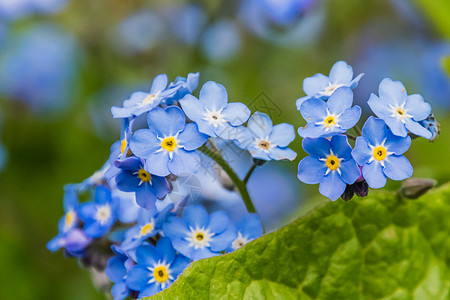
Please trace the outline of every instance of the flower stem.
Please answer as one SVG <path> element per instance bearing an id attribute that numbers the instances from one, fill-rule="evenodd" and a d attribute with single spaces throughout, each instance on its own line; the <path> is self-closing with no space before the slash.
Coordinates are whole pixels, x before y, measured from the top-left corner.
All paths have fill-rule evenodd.
<path id="1" fill-rule="evenodd" d="M 361 136 L 362 134 L 362 132 L 359 126 L 357 125 L 356 124 L 353 128 L 357 136 Z"/>
<path id="2" fill-rule="evenodd" d="M 350 139 L 356 141 L 356 136 L 346 133 L 344 134 Z"/>
<path id="3" fill-rule="evenodd" d="M 244 184 L 246 185 L 249 179 L 253 172 L 256 168 L 258 165 L 255 163 L 253 163 L 253 164 L 247 173 L 243 181 Z"/>
<path id="4" fill-rule="evenodd" d="M 256 211 L 247 190 L 245 182 L 241 180 L 234 171 L 223 158 L 220 153 L 220 152 L 212 150 L 212 149 L 204 145 L 198 149 L 200 151 L 215 161 L 227 174 L 233 182 L 242 198 L 245 205 L 249 213 L 256 213 Z M 209 144 L 213 145 L 212 142 Z M 215 146 L 211 147 L 215 148 Z"/>

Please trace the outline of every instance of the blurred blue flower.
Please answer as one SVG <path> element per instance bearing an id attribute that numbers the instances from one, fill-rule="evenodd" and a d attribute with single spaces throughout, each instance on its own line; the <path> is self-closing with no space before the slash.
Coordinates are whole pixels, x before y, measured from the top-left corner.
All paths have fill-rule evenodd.
<path id="1" fill-rule="evenodd" d="M 197 88 L 199 79 L 199 74 L 198 72 L 196 73 L 189 73 L 187 77 L 188 78 L 181 77 L 177 77 L 175 81 L 170 83 L 168 87 L 169 90 L 176 90 L 176 92 L 173 96 L 169 97 L 166 98 L 164 102 L 168 105 L 173 105 L 175 101 L 177 101 L 181 99 L 188 94 L 190 94 Z"/>
<path id="2" fill-rule="evenodd" d="M 305 138 L 302 144 L 304 149 L 310 156 L 304 158 L 298 165 L 298 179 L 307 184 L 316 184 L 320 183 L 319 192 L 333 201 L 337 199 L 344 193 L 347 184 L 353 184 L 361 175 L 359 168 L 352 156 L 352 149 L 348 142 L 347 137 L 343 135 L 336 135 L 329 140 L 325 138 L 312 139 L 310 138 Z"/>
<path id="3" fill-rule="evenodd" d="M 32 14 L 53 14 L 59 12 L 65 8 L 69 0 L 2 0 L 0 3 L 0 19 L 12 20 L 25 17 Z"/>
<path id="4" fill-rule="evenodd" d="M 111 248 L 115 254 L 115 255 L 108 260 L 105 272 L 109 280 L 115 284 L 112 286 L 111 293 L 114 300 L 122 300 L 129 296 L 130 290 L 127 286 L 126 283 L 127 274 L 135 264 L 125 251 L 118 247 L 114 245 Z"/>
<path id="5" fill-rule="evenodd" d="M 352 151 L 352 155 L 356 161 L 362 168 L 362 174 L 371 188 L 380 188 L 384 186 L 388 177 L 394 180 L 403 180 L 412 176 L 413 169 L 409 161 L 402 154 L 408 150 L 411 144 L 411 140 L 410 136 L 402 137 L 394 135 L 390 129 L 388 129 L 384 121 L 371 116 L 366 122 L 362 130 L 362 136 L 356 139 L 355 149 Z"/>
<path id="6" fill-rule="evenodd" d="M 260 112 L 255 112 L 250 118 L 246 129 L 245 127 L 242 135 L 237 138 L 236 144 L 241 148 L 249 151 L 250 154 L 255 158 L 268 161 L 271 160 L 281 160 L 285 159 L 290 160 L 294 160 L 297 154 L 287 146 L 295 139 L 295 132 L 294 127 L 290 124 L 284 123 L 273 126 L 272 121 L 268 115 Z"/>
<path id="7" fill-rule="evenodd" d="M 237 237 L 232 241 L 231 246 L 227 251 L 232 251 L 240 248 L 244 246 L 248 243 L 259 237 L 263 235 L 263 228 L 260 220 L 257 214 L 250 213 L 244 216 L 236 225 Z"/>
<path id="8" fill-rule="evenodd" d="M 195 122 L 198 126 L 199 131 L 210 136 L 215 137 L 219 136 L 225 138 L 227 138 L 232 127 L 241 125 L 247 121 L 251 113 L 247 106 L 240 102 L 228 103 L 228 96 L 225 87 L 212 81 L 208 81 L 203 86 L 200 92 L 199 99 L 191 95 L 187 95 L 182 99 L 180 100 L 180 104 L 188 118 Z"/>
<path id="9" fill-rule="evenodd" d="M 82 257 L 84 254 L 84 249 L 91 243 L 92 239 L 86 235 L 83 231 L 77 228 L 74 228 L 66 232 L 61 233 L 47 243 L 47 249 L 53 252 L 57 251 L 61 248 L 64 248 L 67 252 L 73 256 L 78 257 Z"/>
<path id="10" fill-rule="evenodd" d="M 307 121 L 307 125 L 298 129 L 299 135 L 304 138 L 307 137 L 313 138 L 322 137 L 328 137 L 342 133 L 356 125 L 360 118 L 361 114 L 361 108 L 358 106 L 352 106 L 353 100 L 353 94 L 350 88 L 346 87 L 342 87 L 333 92 L 327 102 L 320 99 L 314 98 L 309 99 L 303 102 L 300 107 L 300 111 L 303 117 Z"/>
<path id="11" fill-rule="evenodd" d="M 145 160 L 145 169 L 151 174 L 159 176 L 166 176 L 171 173 L 175 175 L 191 174 L 198 170 L 200 160 L 198 154 L 194 151 L 205 143 L 208 137 L 199 132 L 195 123 L 185 124 L 185 117 L 181 109 L 175 106 L 170 106 L 165 109 L 157 107 L 148 113 L 148 123 L 149 129 L 142 129 L 135 132 L 131 141 L 130 146 L 131 150 L 136 156 Z"/>
<path id="12" fill-rule="evenodd" d="M 400 81 L 394 81 L 389 78 L 384 78 L 380 84 L 379 89 L 379 97 L 374 94 L 371 94 L 368 103 L 373 112 L 380 118 L 384 120 L 389 127 L 393 134 L 400 136 L 405 137 L 409 131 L 414 134 L 430 139 L 432 135 L 430 131 L 423 127 L 419 122 L 427 118 L 431 112 L 431 106 L 424 101 L 423 97 L 417 94 L 407 95 L 406 89 Z"/>
<path id="13" fill-rule="evenodd" d="M 41 24 L 33 27 L 20 34 L 11 36 L 6 42 L 5 48 L 0 51 L 0 93 L 4 96 L 11 99 L 21 101 L 37 112 L 56 111 L 65 108 L 74 97 L 74 89 L 78 72 L 78 47 L 73 37 L 59 28 L 46 24 Z"/>
<path id="14" fill-rule="evenodd" d="M 212 25 L 207 28 L 202 37 L 201 45 L 204 55 L 209 59 L 213 61 L 222 62 L 228 61 L 236 55 L 240 49 L 242 43 L 240 34 L 238 29 L 236 25 L 231 21 L 223 19 L 219 21 Z"/>
<path id="15" fill-rule="evenodd" d="M 231 246 L 231 242 L 236 238 L 236 232 L 232 227 L 228 216 L 222 211 L 216 211 L 209 215 L 204 207 L 199 205 L 185 207 L 181 218 L 175 217 L 170 217 L 167 222 L 163 225 L 163 229 L 165 236 L 169 237 L 172 242 L 173 247 L 179 252 L 185 256 L 193 260 L 197 260 L 214 256 L 219 255 L 221 251 L 227 249 Z"/>
<path id="16" fill-rule="evenodd" d="M 113 106 L 111 109 L 112 114 L 114 118 L 127 118 L 140 115 L 151 110 L 157 106 L 165 99 L 169 97 L 173 96 L 176 90 L 172 89 L 166 89 L 168 83 L 168 79 L 166 74 L 160 74 L 154 78 L 150 91 L 149 93 L 145 92 L 139 91 L 132 94 L 129 99 L 125 100 L 123 103 L 123 107 L 117 107 Z"/>
<path id="17" fill-rule="evenodd" d="M 182 41 L 188 45 L 193 45 L 197 43 L 203 30 L 205 27 L 207 21 L 207 17 L 205 13 L 200 6 L 193 4 L 188 5 L 184 5 L 173 8 L 170 8 L 167 12 L 167 17 L 172 28 L 174 34 Z"/>
<path id="18" fill-rule="evenodd" d="M 60 220 L 58 224 L 58 229 L 60 233 L 66 232 L 72 229 L 77 226 L 78 222 L 77 210 L 78 208 L 78 197 L 76 189 L 76 186 L 72 185 L 66 185 L 64 188 L 65 191 L 63 201 L 63 206 L 65 214 Z"/>
<path id="19" fill-rule="evenodd" d="M 152 175 L 145 170 L 143 161 L 136 157 L 131 157 L 124 160 L 116 162 L 116 166 L 122 171 L 116 175 L 116 184 L 118 189 L 125 192 L 134 192 L 136 196 L 136 201 L 138 205 L 146 209 L 154 209 L 156 200 L 164 197 L 170 190 L 167 180 L 163 177 Z"/>
<path id="20" fill-rule="evenodd" d="M 136 252 L 137 264 L 130 270 L 126 279 L 126 283 L 129 288 L 133 290 L 139 291 L 139 299 L 151 296 L 165 289 L 170 286 L 189 264 L 190 262 L 187 258 L 177 254 L 173 248 L 169 239 L 163 237 L 157 242 L 156 247 L 149 245 L 143 245 L 137 248 Z"/>
<path id="21" fill-rule="evenodd" d="M 108 232 L 116 220 L 115 204 L 112 197 L 109 189 L 103 186 L 98 186 L 95 190 L 94 202 L 86 202 L 80 205 L 78 211 L 79 218 L 84 222 L 83 230 L 86 235 L 93 238 L 97 238 L 102 236 Z"/>

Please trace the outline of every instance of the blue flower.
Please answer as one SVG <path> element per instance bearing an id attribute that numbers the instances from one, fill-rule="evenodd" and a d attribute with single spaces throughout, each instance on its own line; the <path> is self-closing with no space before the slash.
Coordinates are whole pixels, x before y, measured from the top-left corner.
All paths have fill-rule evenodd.
<path id="1" fill-rule="evenodd" d="M 188 94 L 190 94 L 197 88 L 199 79 L 199 74 L 198 72 L 196 73 L 189 73 L 187 77 L 188 78 L 181 77 L 177 77 L 175 81 L 170 83 L 168 87 L 168 89 L 172 89 L 176 91 L 174 95 L 165 99 L 165 104 L 170 105 L 172 105 L 177 101 L 181 99 Z"/>
<path id="2" fill-rule="evenodd" d="M 198 99 L 191 95 L 186 95 L 180 102 L 181 106 L 188 118 L 197 123 L 199 131 L 213 137 L 217 137 L 218 136 L 226 138 L 233 126 L 237 126 L 241 125 L 247 121 L 250 115 L 250 110 L 243 104 L 238 102 L 232 103 L 228 103 L 228 96 L 225 87 L 217 83 L 209 81 L 203 85 Z"/>
<path id="3" fill-rule="evenodd" d="M 345 190 L 347 184 L 353 184 L 360 176 L 360 170 L 352 156 L 352 149 L 348 142 L 347 137 L 343 135 L 336 135 L 331 138 L 331 141 L 325 138 L 320 138 L 316 139 L 306 138 L 303 141 L 303 148 L 310 156 L 304 158 L 298 165 L 298 179 L 307 184 L 315 184 L 320 183 L 319 190 L 320 193 L 334 201 L 340 197 Z"/>
<path id="4" fill-rule="evenodd" d="M 116 165 L 121 171 L 115 178 L 118 189 L 125 192 L 134 192 L 136 196 L 136 201 L 139 206 L 148 209 L 154 208 L 156 199 L 162 199 L 169 191 L 169 185 L 166 179 L 163 177 L 152 175 L 145 169 L 144 164 L 138 157 L 130 157 L 124 160 L 116 162 Z"/>
<path id="5" fill-rule="evenodd" d="M 253 157 L 264 160 L 281 160 L 283 159 L 294 160 L 297 154 L 287 146 L 295 139 L 295 131 L 292 125 L 284 123 L 273 126 L 272 121 L 268 115 L 260 112 L 255 112 L 250 118 L 248 122 L 247 128 L 243 128 L 243 131 L 241 135 L 236 138 L 236 143 L 241 149 L 248 150 Z"/>
<path id="6" fill-rule="evenodd" d="M 53 252 L 57 251 L 61 248 L 65 248 L 68 253 L 75 257 L 84 257 L 84 249 L 91 243 L 92 239 L 86 235 L 82 230 L 77 228 L 74 228 L 68 231 L 60 233 L 54 238 L 47 243 L 47 249 Z"/>
<path id="7" fill-rule="evenodd" d="M 384 78 L 380 84 L 379 89 L 379 97 L 374 94 L 371 94 L 368 103 L 373 112 L 388 125 L 393 134 L 403 137 L 405 137 L 409 131 L 414 134 L 429 139 L 432 137 L 432 133 L 422 126 L 419 122 L 427 118 L 431 112 L 431 106 L 424 101 L 423 97 L 417 94 L 408 95 L 404 86 L 401 82 L 393 80 L 389 78 Z"/>
<path id="8" fill-rule="evenodd" d="M 125 100 L 122 107 L 117 107 L 113 106 L 111 109 L 112 114 L 114 118 L 126 118 L 140 115 L 151 110 L 156 107 L 165 99 L 169 97 L 173 96 L 176 91 L 172 89 L 166 89 L 168 82 L 168 77 L 164 74 L 160 74 L 154 78 L 150 91 L 151 92 L 135 92 L 131 95 L 129 99 Z"/>
<path id="9" fill-rule="evenodd" d="M 136 253 L 137 265 L 130 270 L 126 279 L 126 283 L 129 288 L 133 290 L 139 291 L 139 299 L 151 296 L 165 289 L 170 286 L 189 264 L 189 260 L 181 255 L 177 255 L 171 244 L 169 239 L 165 238 L 161 238 L 157 243 L 156 247 L 149 245 L 143 245 L 137 248 Z"/>
<path id="10" fill-rule="evenodd" d="M 198 205 L 185 208 L 181 218 L 175 217 L 170 217 L 167 223 L 163 224 L 163 231 L 166 236 L 170 238 L 175 249 L 182 254 L 191 259 L 194 260 L 220 255 L 220 251 L 227 249 L 231 246 L 231 242 L 236 238 L 236 233 L 230 225 L 229 218 L 224 212 L 220 211 L 213 212 L 210 217 L 204 207 Z"/>
<path id="11" fill-rule="evenodd" d="M 305 78 L 303 84 L 303 89 L 307 96 L 298 99 L 296 103 L 298 111 L 299 110 L 303 102 L 311 98 L 315 98 L 325 100 L 329 98 L 339 87 L 346 87 L 353 89 L 358 86 L 359 81 L 364 74 L 360 74 L 353 79 L 353 68 L 344 61 L 337 61 L 332 67 L 328 77 L 320 73 L 315 74 L 314 76 Z"/>
<path id="12" fill-rule="evenodd" d="M 263 230 L 261 222 L 257 214 L 250 213 L 244 216 L 241 220 L 236 226 L 237 237 L 232 241 L 230 249 L 227 249 L 230 251 L 238 249 L 242 247 L 248 243 L 259 237 L 263 235 Z"/>
<path id="13" fill-rule="evenodd" d="M 172 173 L 175 175 L 184 175 L 193 173 L 197 171 L 200 165 L 200 159 L 198 154 L 195 150 L 204 144 L 208 137 L 199 132 L 195 123 L 185 124 L 185 117 L 181 109 L 175 106 L 170 106 L 165 109 L 160 108 L 156 108 L 149 112 L 147 118 L 149 129 L 142 129 L 135 132 L 130 143 L 130 148 L 135 155 L 145 160 L 145 169 L 151 174 L 159 176 L 166 176 Z"/>
<path id="14" fill-rule="evenodd" d="M 65 192 L 63 200 L 63 204 L 65 215 L 59 220 L 58 226 L 59 232 L 66 232 L 72 229 L 77 226 L 78 222 L 77 212 L 78 204 L 78 198 L 76 188 L 74 185 L 65 185 Z"/>
<path id="15" fill-rule="evenodd" d="M 113 198 L 111 197 L 111 193 L 106 187 L 102 186 L 98 186 L 95 191 L 95 202 L 88 202 L 81 204 L 78 210 L 78 214 L 80 219 L 84 222 L 83 230 L 86 235 L 93 238 L 97 238 L 107 233 L 110 229 L 114 223 L 116 218 L 115 213 L 115 203 L 113 203 Z"/>
<path id="16" fill-rule="evenodd" d="M 303 117 L 307 122 L 307 126 L 299 128 L 298 132 L 300 136 L 304 138 L 307 137 L 313 138 L 324 137 L 329 137 L 334 135 L 343 133 L 357 124 L 361 115 L 361 108 L 358 106 L 352 106 L 353 100 L 353 94 L 350 88 L 344 87 L 337 89 L 331 96 L 327 102 L 319 99 L 309 99 L 302 103 L 300 110 Z"/>
<path id="17" fill-rule="evenodd" d="M 109 280 L 111 280 L 114 284 L 112 287 L 111 292 L 114 300 L 120 300 L 124 299 L 129 295 L 130 291 L 126 284 L 126 280 L 128 272 L 135 264 L 125 251 L 118 247 L 114 245 L 111 248 L 115 254 L 115 255 L 108 260 L 105 272 Z"/>
<path id="18" fill-rule="evenodd" d="M 134 119 L 130 120 L 129 118 L 126 118 L 122 119 L 122 124 L 120 140 L 115 142 L 111 147 L 109 160 L 111 164 L 114 164 L 116 160 L 120 160 L 125 158 L 128 156 L 129 152 L 129 141 L 131 140 L 132 134 L 132 125 L 134 121 Z"/>
<path id="19" fill-rule="evenodd" d="M 201 46 L 202 51 L 205 57 L 212 61 L 219 62 L 226 62 L 233 58 L 241 49 L 242 40 L 238 26 L 234 22 L 227 19 L 221 19 L 207 27 L 202 35 Z"/>
<path id="20" fill-rule="evenodd" d="M 383 120 L 373 117 L 369 117 L 362 130 L 362 136 L 357 138 L 355 148 L 352 153 L 353 157 L 362 168 L 362 174 L 371 188 L 380 188 L 384 186 L 388 177 L 394 180 L 402 180 L 412 176 L 413 169 L 410 163 L 402 154 L 408 150 L 411 144 L 411 139 L 409 136 L 403 137 L 397 136 L 388 128 Z"/>
<path id="21" fill-rule="evenodd" d="M 142 244 L 147 238 L 155 236 L 160 230 L 163 223 L 171 213 L 172 209 L 174 208 L 173 204 L 170 204 L 161 211 L 157 212 L 156 208 L 150 210 L 140 209 L 138 217 L 137 224 L 126 231 L 125 240 L 122 242 L 121 247 L 123 250 L 127 251 L 135 248 Z"/>

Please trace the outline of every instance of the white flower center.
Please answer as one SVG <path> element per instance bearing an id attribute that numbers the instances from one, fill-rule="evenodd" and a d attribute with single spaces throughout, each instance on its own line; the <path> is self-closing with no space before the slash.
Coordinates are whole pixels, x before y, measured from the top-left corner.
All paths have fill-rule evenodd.
<path id="1" fill-rule="evenodd" d="M 110 206 L 107 204 L 99 206 L 98 205 L 96 213 L 95 218 L 101 225 L 105 224 L 110 218 L 112 214 Z"/>
<path id="2" fill-rule="evenodd" d="M 238 232 L 238 236 L 232 243 L 232 248 L 235 250 L 240 248 L 247 244 L 249 242 L 253 240 L 246 237 L 242 236 L 241 232 Z"/>
<path id="3" fill-rule="evenodd" d="M 194 249 L 203 249 L 210 246 L 210 242 L 214 233 L 210 233 L 208 229 L 206 229 L 203 227 L 199 228 L 199 227 L 194 228 L 190 227 L 190 232 L 187 237 L 184 238 L 190 243 L 189 245 L 190 247 L 194 247 Z"/>
<path id="4" fill-rule="evenodd" d="M 406 123 L 406 119 L 411 118 L 412 118 L 412 116 L 408 114 L 406 109 L 404 107 L 406 103 L 405 101 L 404 103 L 399 106 L 394 106 L 390 104 L 389 103 L 389 108 L 390 108 L 392 113 L 391 116 L 400 120 L 401 120 L 402 123 Z"/>
<path id="5" fill-rule="evenodd" d="M 341 87 L 345 85 L 339 84 L 333 84 L 330 82 L 329 84 L 321 94 L 328 97 L 332 95 L 336 89 L 340 88 Z"/>
<path id="6" fill-rule="evenodd" d="M 144 106 L 148 105 L 153 104 L 153 103 L 156 99 L 159 96 L 156 94 L 151 94 L 149 95 L 145 98 L 142 100 L 141 105 Z"/>
<path id="7" fill-rule="evenodd" d="M 275 147 L 277 145 L 270 143 L 268 137 L 265 139 L 255 139 L 254 143 L 255 143 L 256 148 L 258 148 L 262 150 L 267 153 L 271 149 Z"/>
<path id="8" fill-rule="evenodd" d="M 228 121 L 224 119 L 222 115 L 222 109 L 221 109 L 218 111 L 210 111 L 205 107 L 206 113 L 205 111 L 203 119 L 207 121 L 207 122 L 211 124 L 216 128 L 223 123 L 227 122 Z"/>

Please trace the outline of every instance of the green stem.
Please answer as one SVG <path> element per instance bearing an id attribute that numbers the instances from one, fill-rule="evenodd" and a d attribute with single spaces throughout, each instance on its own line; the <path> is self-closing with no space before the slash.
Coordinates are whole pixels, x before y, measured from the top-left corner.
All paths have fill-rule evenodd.
<path id="1" fill-rule="evenodd" d="M 256 211 L 246 188 L 246 184 L 242 181 L 240 179 L 234 171 L 223 158 L 219 152 L 214 151 L 206 146 L 204 145 L 198 149 L 203 153 L 213 159 L 227 174 L 233 182 L 242 198 L 247 209 L 248 213 L 256 213 Z"/>
<path id="2" fill-rule="evenodd" d="M 251 168 L 250 168 L 243 181 L 244 184 L 246 185 L 249 179 L 253 172 L 256 168 L 258 165 L 254 163 L 253 164 Z"/>
<path id="3" fill-rule="evenodd" d="M 356 141 L 356 136 L 350 135 L 352 134 L 345 133 L 346 136 L 350 139 Z"/>
<path id="4" fill-rule="evenodd" d="M 362 134 L 362 132 L 359 126 L 357 125 L 356 124 L 353 128 L 357 136 L 361 136 Z"/>

